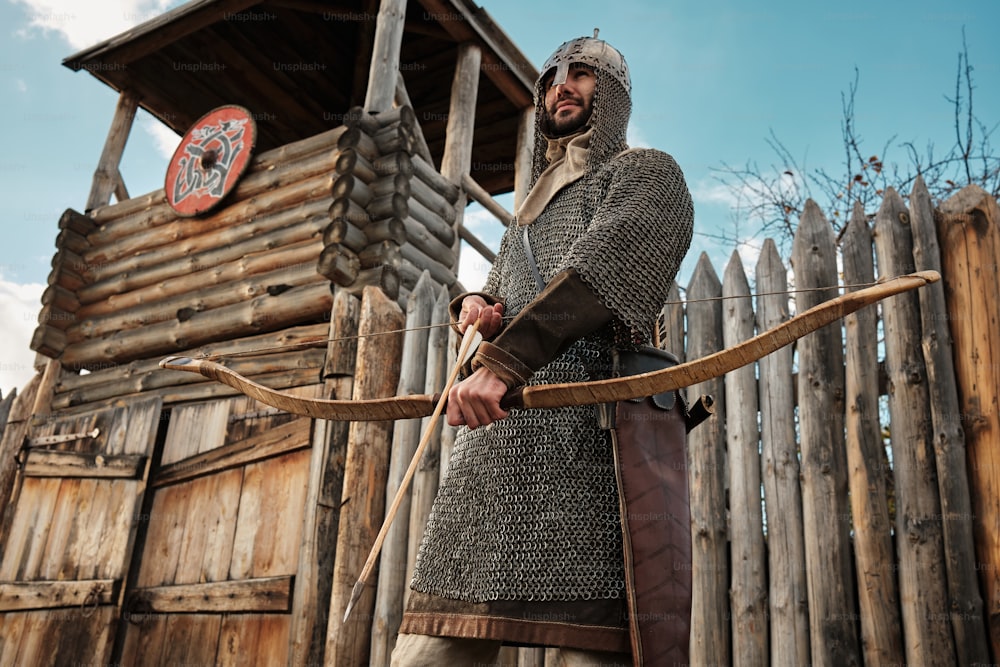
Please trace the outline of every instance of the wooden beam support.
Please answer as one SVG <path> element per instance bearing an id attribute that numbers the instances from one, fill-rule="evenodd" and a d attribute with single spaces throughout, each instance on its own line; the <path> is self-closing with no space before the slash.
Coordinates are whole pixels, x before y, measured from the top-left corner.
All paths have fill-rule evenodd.
<path id="1" fill-rule="evenodd" d="M 143 612 L 174 613 L 204 613 L 291 612 L 291 595 L 294 576 L 283 576 L 194 584 L 139 588 L 129 595 L 129 609 L 139 609 Z"/>
<path id="2" fill-rule="evenodd" d="M 433 165 L 433 159 L 418 119 L 414 119 L 414 131 L 416 139 L 416 145 L 417 153 L 428 163 Z M 397 81 L 394 95 L 395 101 L 398 107 L 406 107 L 412 109 L 413 107 L 401 72 L 397 72 Z"/>
<path id="3" fill-rule="evenodd" d="M 119 165 L 134 119 L 138 107 L 139 96 L 135 93 L 126 89 L 119 97 L 114 116 L 99 162 L 94 175 L 91 189 L 85 209 L 87 212 L 99 206 L 107 205 L 120 180 Z"/>
<path id="4" fill-rule="evenodd" d="M 517 48 L 500 28 L 496 26 L 480 6 L 471 11 L 463 4 L 450 0 L 418 0 L 428 15 L 447 16 L 461 15 L 463 20 L 440 20 L 439 25 L 456 41 L 462 42 L 476 40 L 486 47 L 485 61 L 488 66 L 483 71 L 503 94 L 519 107 L 532 104 L 533 88 L 539 73 L 535 68 Z"/>
<path id="5" fill-rule="evenodd" d="M 498 202 L 467 173 L 462 175 L 462 184 L 468 194 L 492 214 L 501 222 L 506 226 L 509 226 L 513 220 L 514 215 L 508 211 Z"/>
<path id="6" fill-rule="evenodd" d="M 161 467 L 151 484 L 153 488 L 174 484 L 240 466 L 245 466 L 258 461 L 283 454 L 310 446 L 310 419 L 296 419 L 279 426 L 268 429 L 252 437 L 209 450 L 204 452 Z"/>
<path id="7" fill-rule="evenodd" d="M 457 63 L 452 85 L 445 144 L 440 172 L 444 177 L 454 183 L 461 183 L 463 174 L 470 173 L 475 124 L 475 118 L 482 53 L 479 47 L 471 43 L 464 43 L 459 46 Z M 456 215 L 455 228 L 460 229 L 468 197 L 463 192 L 458 198 L 455 205 Z M 457 269 L 460 253 L 461 242 L 457 238 L 454 244 L 455 266 L 450 268 Z"/>
<path id="8" fill-rule="evenodd" d="M 82 580 L 80 581 L 54 581 L 8 582 L 0 583 L 0 612 L 19 611 L 48 608 L 87 607 L 112 603 L 119 583 L 115 580 Z"/>
<path id="9" fill-rule="evenodd" d="M 146 457 L 137 455 L 110 455 L 41 449 L 28 449 L 24 470 L 25 477 L 97 478 L 139 479 L 144 469 Z"/>
<path id="10" fill-rule="evenodd" d="M 382 0 L 376 21 L 376 29 L 369 75 L 368 87 L 364 106 L 365 110 L 371 113 L 392 109 L 399 72 L 399 61 L 406 10 L 406 0 Z"/>

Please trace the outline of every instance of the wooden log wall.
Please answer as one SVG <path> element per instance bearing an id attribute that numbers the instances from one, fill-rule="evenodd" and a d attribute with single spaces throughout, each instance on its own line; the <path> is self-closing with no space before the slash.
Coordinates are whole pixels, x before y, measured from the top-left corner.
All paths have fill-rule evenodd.
<path id="1" fill-rule="evenodd" d="M 150 358 L 229 340 L 256 336 L 328 321 L 332 297 L 327 279 L 315 270 L 332 195 L 331 188 L 338 168 L 351 167 L 348 151 L 367 144 L 356 128 L 346 125 L 257 156 L 223 208 L 197 218 L 179 218 L 167 204 L 162 190 L 112 205 L 96 207 L 88 217 L 70 210 L 63 215 L 43 311 L 31 347 L 60 361 L 64 370 L 56 384 L 55 409 L 136 391 L 135 382 L 163 384 Z M 122 383 L 116 388 L 110 379 L 116 372 Z M 92 371 L 90 375 L 76 376 L 80 370 Z"/>
<path id="2" fill-rule="evenodd" d="M 68 209 L 60 220 L 57 248 L 31 348 L 62 363 L 56 374 L 52 409 L 85 409 L 88 404 L 132 393 L 157 392 L 167 400 L 226 395 L 226 391 L 157 368 L 156 361 L 168 354 L 213 354 L 248 349 L 243 339 L 268 348 L 318 338 L 332 308 L 331 282 L 359 298 L 366 286 L 374 285 L 402 305 L 424 270 L 453 293 L 458 291 L 454 225 L 460 188 L 439 174 L 427 160 L 415 113 L 405 104 L 375 115 L 351 108 L 342 127 L 257 155 L 224 207 L 198 218 L 179 218 L 166 203 L 163 190 L 93 209 L 88 216 Z M 291 358 L 265 352 L 254 361 L 241 360 L 236 364 L 277 389 L 317 381 L 323 360 L 314 353 Z"/>
<path id="3" fill-rule="evenodd" d="M 435 282 L 457 292 L 457 257 L 453 249 L 454 241 L 455 204 L 459 196 L 459 188 L 439 174 L 425 157 L 418 123 L 411 107 L 405 105 L 375 114 L 368 114 L 359 110 L 351 111 L 358 126 L 350 130 L 355 146 L 333 186 L 334 200 L 329 209 L 329 223 L 323 233 L 323 247 L 318 270 L 336 284 L 355 292 L 369 285 L 377 285 L 402 305 L 424 271 L 428 271 Z"/>

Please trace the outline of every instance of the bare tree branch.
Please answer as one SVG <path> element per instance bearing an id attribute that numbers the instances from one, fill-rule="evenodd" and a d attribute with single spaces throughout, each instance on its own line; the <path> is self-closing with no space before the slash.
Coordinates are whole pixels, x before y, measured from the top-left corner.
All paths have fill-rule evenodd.
<path id="1" fill-rule="evenodd" d="M 922 176 L 932 197 L 942 201 L 966 184 L 978 184 L 995 197 L 1000 196 L 1000 159 L 990 143 L 1000 123 L 989 125 L 976 118 L 973 110 L 974 76 L 963 29 L 961 50 L 958 55 L 954 98 L 944 97 L 953 107 L 955 142 L 942 157 L 936 158 L 932 141 L 921 151 L 913 141 L 897 142 L 896 135 L 887 139 L 879 151 L 869 154 L 856 124 L 855 102 L 859 91 L 860 72 L 856 67 L 854 79 L 842 95 L 841 134 L 845 158 L 842 173 L 829 172 L 824 168 L 808 171 L 771 129 L 766 140 L 777 160 L 765 171 L 754 161 L 738 169 L 724 163 L 720 169 L 713 169 L 715 179 L 726 186 L 734 197 L 734 225 L 737 230 L 741 218 L 759 223 L 758 235 L 772 236 L 785 249 L 789 245 L 807 198 L 813 198 L 824 209 L 838 232 L 846 223 L 855 201 L 860 201 L 866 210 L 877 208 L 886 189 L 892 187 L 904 195 L 909 192 L 917 176 Z M 902 161 L 889 160 L 893 145 L 904 148 Z"/>

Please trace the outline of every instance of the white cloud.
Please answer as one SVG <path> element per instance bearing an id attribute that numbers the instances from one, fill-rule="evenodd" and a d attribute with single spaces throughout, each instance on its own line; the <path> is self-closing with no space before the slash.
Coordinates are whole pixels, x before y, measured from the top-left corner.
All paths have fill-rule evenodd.
<path id="1" fill-rule="evenodd" d="M 28 38 L 39 32 L 44 34 L 53 33 L 63 37 L 73 48 L 80 49 L 87 48 L 161 14 L 169 7 L 180 3 L 175 0 L 103 0 L 99 3 L 82 3 L 78 0 L 11 0 L 15 3 L 25 7 L 28 25 L 17 30 L 19 37 Z"/>
<path id="2" fill-rule="evenodd" d="M 730 208 L 735 208 L 739 202 L 739 196 L 732 189 L 732 188 L 713 179 L 704 179 L 691 186 L 691 191 L 692 197 L 696 205 L 699 203 L 709 204 L 720 204 Z"/>
<path id="3" fill-rule="evenodd" d="M 477 233 L 481 233 L 488 230 L 493 226 L 500 224 L 496 217 L 477 203 L 473 202 L 464 210 L 462 225 L 470 230 Z"/>
<path id="4" fill-rule="evenodd" d="M 20 284 L 4 280 L 0 276 L 0 321 L 3 325 L 0 329 L 0 388 L 5 396 L 16 388 L 20 391 L 35 373 L 33 366 L 35 357 L 29 346 L 32 335 L 36 328 L 41 296 L 45 286 L 37 283 Z"/>
<path id="5" fill-rule="evenodd" d="M 646 139 L 644 134 L 634 123 L 630 123 L 627 129 L 627 134 L 626 141 L 630 147 L 637 148 L 647 148 L 651 147 L 650 142 Z"/>
<path id="6" fill-rule="evenodd" d="M 491 213 L 474 203 L 465 210 L 463 218 L 463 225 L 472 232 L 484 243 L 496 253 L 505 227 Z M 458 280 L 467 291 L 479 290 L 484 285 L 492 264 L 480 255 L 478 251 L 463 242 L 459 261 Z"/>
<path id="7" fill-rule="evenodd" d="M 737 243 L 736 250 L 746 273 L 752 280 L 756 272 L 756 266 L 759 260 L 762 249 L 762 242 L 755 239 L 744 239 Z"/>
<path id="8" fill-rule="evenodd" d="M 21 79 L 16 79 L 15 82 L 16 87 L 19 92 L 24 93 L 28 91 L 28 87 L 26 82 Z"/>
<path id="9" fill-rule="evenodd" d="M 171 159 L 182 137 L 164 124 L 154 117 L 147 115 L 143 119 L 141 125 L 144 131 L 152 137 L 156 149 L 159 154 L 167 160 Z"/>

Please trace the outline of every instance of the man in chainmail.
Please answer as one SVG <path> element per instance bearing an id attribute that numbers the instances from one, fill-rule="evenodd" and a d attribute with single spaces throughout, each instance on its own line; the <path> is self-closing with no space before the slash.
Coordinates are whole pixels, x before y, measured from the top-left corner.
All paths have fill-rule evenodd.
<path id="1" fill-rule="evenodd" d="M 483 291 L 456 298 L 452 308 L 460 331 L 478 319 L 485 339 L 470 364 L 470 375 L 450 393 L 448 421 L 461 427 L 420 548 L 410 596 L 393 657 L 393 665 L 492 665 L 502 644 L 559 647 L 565 664 L 637 664 L 642 661 L 629 620 L 637 614 L 627 574 L 631 541 L 625 537 L 611 434 L 601 424 L 594 406 L 504 411 L 499 401 L 507 391 L 526 385 L 578 382 L 607 378 L 612 372 L 612 351 L 628 350 L 652 340 L 656 319 L 692 237 L 693 207 L 681 170 L 670 156 L 654 149 L 628 149 L 625 135 L 631 108 L 629 72 L 623 56 L 596 35 L 565 42 L 545 63 L 536 86 L 536 127 L 531 189 L 507 231 Z M 674 659 L 686 657 L 689 609 L 659 610 L 674 620 Z"/>

